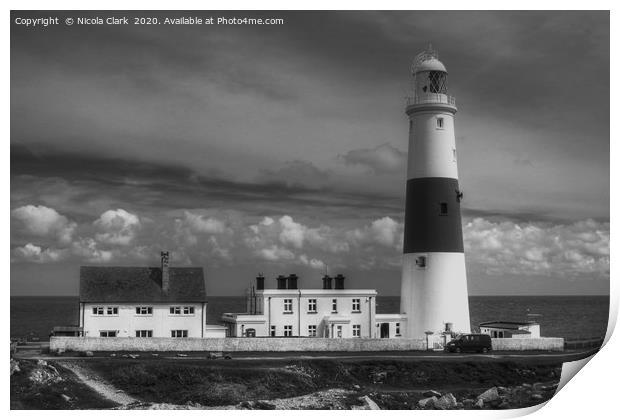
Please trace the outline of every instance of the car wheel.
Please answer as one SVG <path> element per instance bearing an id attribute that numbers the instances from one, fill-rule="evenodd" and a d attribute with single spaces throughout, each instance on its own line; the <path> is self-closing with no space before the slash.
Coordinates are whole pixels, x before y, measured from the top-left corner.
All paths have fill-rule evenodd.
<path id="1" fill-rule="evenodd" d="M 455 349 L 456 353 L 461 353 L 462 351 L 463 350 L 459 347 L 458 347 Z"/>
<path id="2" fill-rule="evenodd" d="M 482 353 L 488 353 L 489 349 L 485 347 L 485 348 L 482 349 Z"/>

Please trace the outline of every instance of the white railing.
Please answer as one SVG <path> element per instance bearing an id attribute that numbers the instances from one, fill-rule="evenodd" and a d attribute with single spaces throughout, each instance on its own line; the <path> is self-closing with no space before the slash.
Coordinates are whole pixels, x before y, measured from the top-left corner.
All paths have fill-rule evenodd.
<path id="1" fill-rule="evenodd" d="M 430 103 L 438 103 L 451 105 L 456 107 L 455 97 L 449 95 L 437 93 L 427 93 L 411 97 L 407 97 L 407 106 Z"/>

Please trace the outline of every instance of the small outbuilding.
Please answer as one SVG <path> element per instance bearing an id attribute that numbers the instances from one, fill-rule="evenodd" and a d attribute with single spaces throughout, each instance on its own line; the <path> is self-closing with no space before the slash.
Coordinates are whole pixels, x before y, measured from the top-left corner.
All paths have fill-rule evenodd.
<path id="1" fill-rule="evenodd" d="M 493 338 L 540 338 L 540 323 L 529 321 L 520 322 L 510 321 L 493 321 L 489 322 L 479 323 L 480 333 L 489 335 Z"/>

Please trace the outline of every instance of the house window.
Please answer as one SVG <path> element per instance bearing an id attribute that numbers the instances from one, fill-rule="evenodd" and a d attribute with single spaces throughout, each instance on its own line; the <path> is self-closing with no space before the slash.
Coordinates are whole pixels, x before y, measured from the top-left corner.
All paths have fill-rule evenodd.
<path id="1" fill-rule="evenodd" d="M 151 330 L 136 330 L 136 337 L 145 338 L 149 338 L 153 336 L 153 331 Z"/>
<path id="2" fill-rule="evenodd" d="M 317 312 L 317 300 L 315 299 L 309 299 L 308 302 L 308 312 L 315 313 Z"/>
<path id="3" fill-rule="evenodd" d="M 188 330 L 171 330 L 171 337 L 174 338 L 187 338 L 188 336 Z"/>
<path id="4" fill-rule="evenodd" d="M 276 326 L 274 325 L 273 324 L 270 328 L 270 335 L 271 337 L 275 337 L 276 335 Z"/>
<path id="5" fill-rule="evenodd" d="M 195 310 L 193 306 L 186 306 L 188 307 L 183 307 L 183 314 L 189 315 L 194 314 Z"/>
<path id="6" fill-rule="evenodd" d="M 139 315 L 152 315 L 153 311 L 153 308 L 149 306 L 138 306 L 140 307 L 136 307 L 136 314 Z"/>
<path id="7" fill-rule="evenodd" d="M 291 337 L 292 335 L 292 325 L 287 325 L 285 326 L 284 327 L 284 336 L 287 337 Z"/>
<path id="8" fill-rule="evenodd" d="M 352 328 L 352 333 L 353 337 L 361 337 L 361 325 L 353 325 Z"/>
<path id="9" fill-rule="evenodd" d="M 284 299 L 284 312 L 287 313 L 292 313 L 293 311 L 293 306 L 292 299 Z"/>
<path id="10" fill-rule="evenodd" d="M 311 337 L 316 337 L 317 335 L 317 326 L 315 325 L 309 325 L 308 328 L 308 336 Z"/>
<path id="11" fill-rule="evenodd" d="M 93 307 L 92 310 L 93 315 L 104 315 L 104 307 Z"/>
<path id="12" fill-rule="evenodd" d="M 416 259 L 416 266 L 420 268 L 425 268 L 426 266 L 426 256 L 418 256 Z"/>
<path id="13" fill-rule="evenodd" d="M 457 160 L 457 156 L 456 149 L 454 148 L 452 149 L 453 157 L 453 161 L 456 162 Z"/>
<path id="14" fill-rule="evenodd" d="M 181 307 L 179 306 L 173 306 L 171 307 L 170 308 L 170 314 L 176 315 L 181 314 Z"/>
<path id="15" fill-rule="evenodd" d="M 439 129 L 443 129 L 444 127 L 444 119 L 440 117 L 439 116 L 436 120 L 436 127 Z"/>
<path id="16" fill-rule="evenodd" d="M 337 311 L 337 299 L 332 299 L 332 313 L 336 313 Z"/>
<path id="17" fill-rule="evenodd" d="M 361 306 L 360 299 L 358 298 L 356 298 L 352 300 L 352 311 L 355 312 L 361 312 Z"/>
<path id="18" fill-rule="evenodd" d="M 400 336 L 400 323 L 396 323 L 395 326 L 395 334 L 396 336 Z"/>
<path id="19" fill-rule="evenodd" d="M 448 203 L 446 202 L 441 202 L 439 203 L 440 211 L 440 215 L 447 215 L 448 213 Z"/>
<path id="20" fill-rule="evenodd" d="M 107 307 L 107 315 L 118 315 L 118 307 Z"/>
<path id="21" fill-rule="evenodd" d="M 100 332 L 100 337 L 116 337 L 117 335 L 117 331 L 113 330 L 103 330 L 101 331 Z"/>
<path id="22" fill-rule="evenodd" d="M 337 338 L 342 338 L 342 332 L 343 328 L 342 325 L 338 325 L 337 328 L 337 332 L 336 334 Z"/>

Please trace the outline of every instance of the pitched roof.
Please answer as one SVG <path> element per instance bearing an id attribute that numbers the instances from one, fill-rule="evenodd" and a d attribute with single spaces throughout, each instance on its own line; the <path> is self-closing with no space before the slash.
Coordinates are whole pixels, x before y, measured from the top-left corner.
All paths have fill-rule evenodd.
<path id="1" fill-rule="evenodd" d="M 169 267 L 169 290 L 165 294 L 162 289 L 162 271 L 160 267 L 137 267 L 81 266 L 80 271 L 80 302 L 113 302 L 117 303 L 128 302 L 143 303 L 172 302 L 206 302 L 203 268 L 199 267 Z"/>

